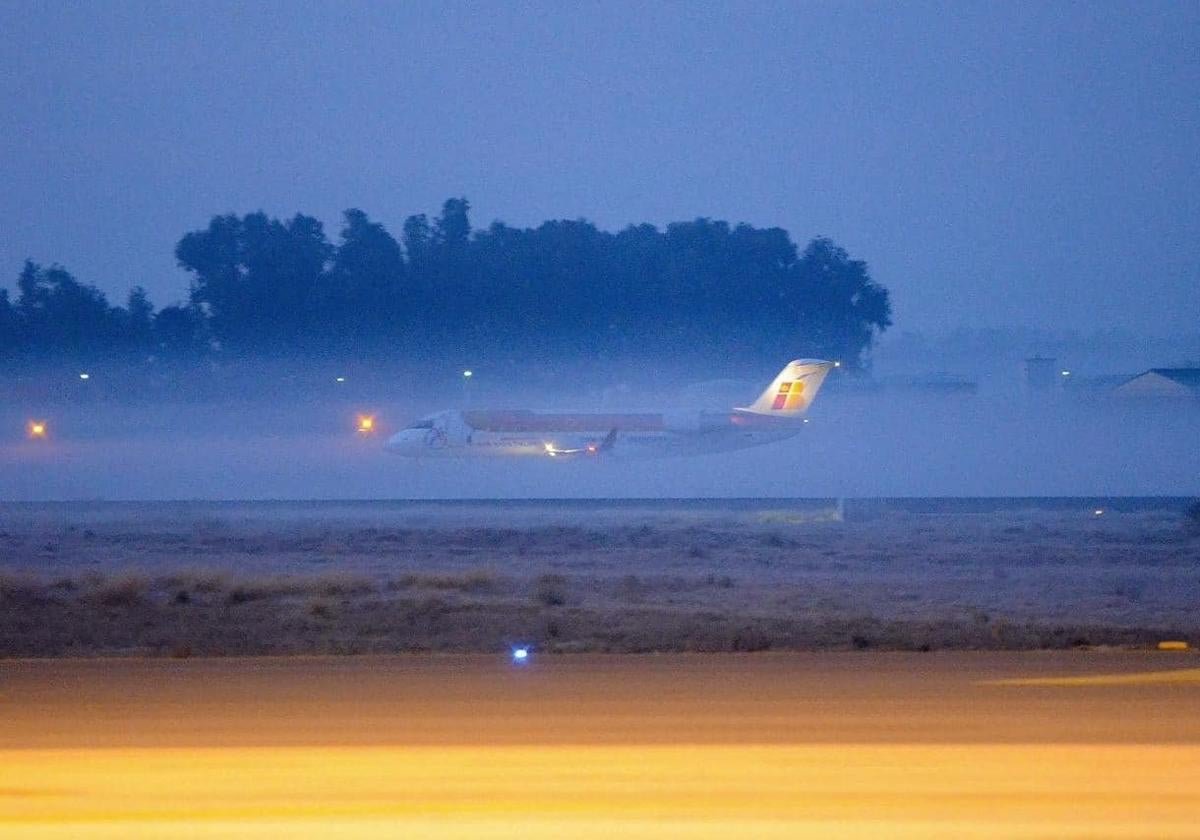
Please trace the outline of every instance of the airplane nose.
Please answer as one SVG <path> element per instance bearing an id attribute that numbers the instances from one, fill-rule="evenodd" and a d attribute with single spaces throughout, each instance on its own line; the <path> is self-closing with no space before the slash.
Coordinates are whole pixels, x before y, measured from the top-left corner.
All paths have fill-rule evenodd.
<path id="1" fill-rule="evenodd" d="M 403 450 L 405 442 L 404 437 L 404 432 L 393 434 L 386 442 L 384 448 L 389 451 L 398 452 Z"/>
<path id="2" fill-rule="evenodd" d="M 420 441 L 413 436 L 409 431 L 405 430 L 397 433 L 388 439 L 385 445 L 385 449 L 392 452 L 403 455 L 415 455 L 420 447 Z"/>

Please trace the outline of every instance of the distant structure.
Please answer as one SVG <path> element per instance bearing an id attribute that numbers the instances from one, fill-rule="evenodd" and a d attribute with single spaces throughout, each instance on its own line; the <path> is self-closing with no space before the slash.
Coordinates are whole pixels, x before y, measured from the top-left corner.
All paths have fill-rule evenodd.
<path id="1" fill-rule="evenodd" d="M 948 373 L 935 373 L 930 375 L 913 379 L 909 385 L 913 390 L 934 395 L 953 396 L 973 396 L 977 391 L 978 385 L 974 380 Z"/>
<path id="2" fill-rule="evenodd" d="M 1200 398 L 1200 368 L 1158 368 L 1148 370 L 1124 381 L 1115 387 L 1114 393 L 1122 396 L 1133 397 Z"/>
<path id="3" fill-rule="evenodd" d="M 1025 359 L 1025 385 L 1028 390 L 1034 392 L 1045 392 L 1058 388 L 1063 377 L 1057 365 L 1057 360 L 1052 357 L 1035 356 Z"/>
<path id="4" fill-rule="evenodd" d="M 889 377 L 870 384 L 859 387 L 860 391 L 885 389 L 891 391 L 902 391 L 931 396 L 965 397 L 972 396 L 977 392 L 978 386 L 976 381 L 950 373 L 937 372 L 929 374 L 912 376 Z"/>

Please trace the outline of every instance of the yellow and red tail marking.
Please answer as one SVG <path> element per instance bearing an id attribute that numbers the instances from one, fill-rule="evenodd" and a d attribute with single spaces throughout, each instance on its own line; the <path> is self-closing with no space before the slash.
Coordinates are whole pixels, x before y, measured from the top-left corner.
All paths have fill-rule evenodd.
<path id="1" fill-rule="evenodd" d="M 804 381 L 794 381 L 781 383 L 777 394 L 772 405 L 772 410 L 794 410 L 800 405 L 804 388 Z"/>

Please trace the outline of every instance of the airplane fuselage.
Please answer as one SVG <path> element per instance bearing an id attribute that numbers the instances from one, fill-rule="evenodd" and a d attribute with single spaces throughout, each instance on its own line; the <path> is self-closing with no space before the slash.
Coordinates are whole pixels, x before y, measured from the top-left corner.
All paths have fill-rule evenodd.
<path id="1" fill-rule="evenodd" d="M 448 410 L 431 415 L 392 436 L 387 443 L 388 450 L 413 457 L 526 456 L 559 458 L 618 457 L 655 457 L 711 453 L 741 449 L 781 441 L 798 433 L 805 422 L 804 415 L 834 362 L 802 358 L 789 363 L 751 406 L 719 412 L 641 413 L 557 413 L 510 410 L 506 411 Z"/>
<path id="2" fill-rule="evenodd" d="M 736 450 L 786 439 L 800 432 L 804 419 L 779 419 L 736 412 L 661 414 L 569 414 L 522 411 L 445 411 L 391 437 L 386 448 L 401 455 L 455 457 L 472 456 L 605 457 L 632 458 L 699 454 Z"/>

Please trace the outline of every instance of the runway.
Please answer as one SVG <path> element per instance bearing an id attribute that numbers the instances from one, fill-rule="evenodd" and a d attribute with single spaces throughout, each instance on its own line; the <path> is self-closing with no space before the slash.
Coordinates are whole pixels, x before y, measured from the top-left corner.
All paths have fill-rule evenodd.
<path id="1" fill-rule="evenodd" d="M 1043 653 L 535 656 L 526 667 L 488 656 L 413 656 L 271 659 L 2 661 L 0 672 L 0 836 L 9 837 L 734 837 L 1200 837 L 1200 660 L 1190 654 L 1082 652 Z"/>

